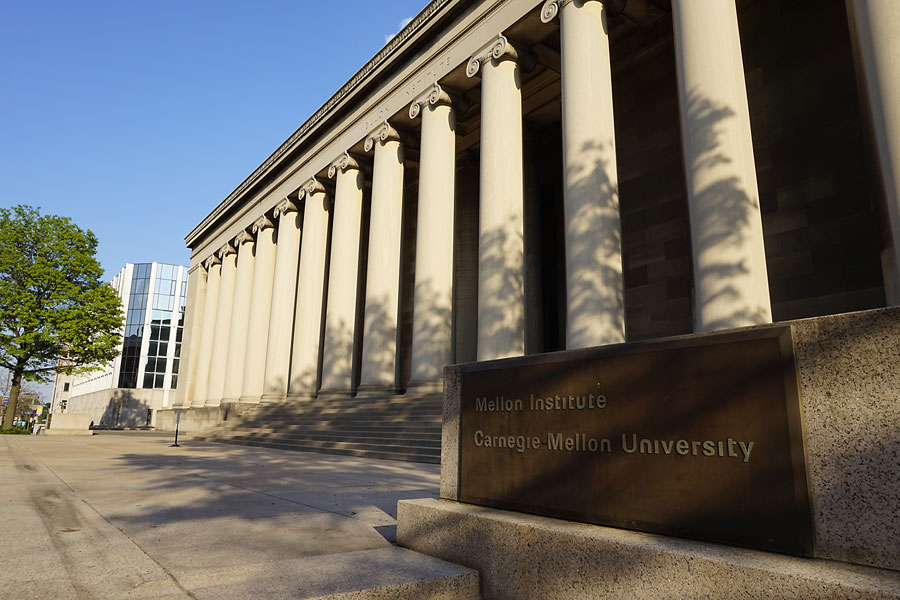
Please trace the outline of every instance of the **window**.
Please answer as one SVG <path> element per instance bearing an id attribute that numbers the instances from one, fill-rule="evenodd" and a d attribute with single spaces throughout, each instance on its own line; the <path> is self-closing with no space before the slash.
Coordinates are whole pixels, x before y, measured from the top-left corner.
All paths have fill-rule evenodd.
<path id="1" fill-rule="evenodd" d="M 149 290 L 151 263 L 140 263 L 133 266 L 131 287 L 126 315 L 125 336 L 123 347 L 123 358 L 121 367 L 118 387 L 127 388 L 134 388 L 137 384 L 137 376 L 139 364 L 137 359 L 140 354 L 140 349 L 143 339 L 143 327 L 147 296 Z"/>
<path id="2" fill-rule="evenodd" d="M 185 290 L 185 281 L 179 285 L 178 276 L 181 269 L 174 265 L 157 264 L 151 295 L 149 340 L 148 344 L 147 361 L 145 368 L 144 387 L 161 389 L 164 385 L 171 341 L 173 337 L 172 328 L 176 328 L 174 336 L 178 340 L 183 318 L 182 308 L 183 300 L 176 292 Z M 179 321 L 176 327 L 174 320 L 176 301 L 178 299 Z M 175 356 L 180 355 L 180 343 L 176 343 L 174 348 Z"/>
<path id="3" fill-rule="evenodd" d="M 66 392 L 68 392 L 70 388 L 70 384 L 69 382 L 65 382 L 64 385 L 63 391 Z"/>

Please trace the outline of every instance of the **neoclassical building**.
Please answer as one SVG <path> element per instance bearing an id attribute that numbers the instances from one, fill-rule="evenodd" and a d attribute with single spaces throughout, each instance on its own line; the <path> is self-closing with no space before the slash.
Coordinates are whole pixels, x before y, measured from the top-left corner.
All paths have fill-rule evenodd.
<path id="1" fill-rule="evenodd" d="M 244 403 L 362 402 L 393 397 L 418 398 L 440 391 L 443 365 L 681 335 L 900 304 L 900 261 L 894 259 L 900 233 L 900 3 L 891 0 L 737 0 L 434 0 L 195 227 L 185 239 L 191 254 L 180 399 L 183 412 Z"/>

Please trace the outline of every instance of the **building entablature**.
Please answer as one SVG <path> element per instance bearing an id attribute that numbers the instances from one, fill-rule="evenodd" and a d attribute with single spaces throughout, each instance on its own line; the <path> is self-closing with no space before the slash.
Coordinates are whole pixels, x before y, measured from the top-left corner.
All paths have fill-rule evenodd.
<path id="1" fill-rule="evenodd" d="M 539 5 L 535 0 L 510 0 L 493 2 L 469 3 L 452 0 L 433 0 L 364 67 L 186 237 L 186 243 L 198 261 L 211 250 L 206 249 L 219 246 L 262 215 L 269 214 L 281 199 L 293 193 L 309 178 L 322 175 L 330 167 L 333 157 L 349 149 L 362 153 L 365 140 L 372 130 L 398 113 L 407 113 L 412 102 L 454 71 L 453 82 L 464 78 L 466 66 L 473 55 Z M 541 22 L 532 18 L 526 27 L 533 28 Z M 470 89 L 473 84 L 461 83 L 462 89 Z"/>

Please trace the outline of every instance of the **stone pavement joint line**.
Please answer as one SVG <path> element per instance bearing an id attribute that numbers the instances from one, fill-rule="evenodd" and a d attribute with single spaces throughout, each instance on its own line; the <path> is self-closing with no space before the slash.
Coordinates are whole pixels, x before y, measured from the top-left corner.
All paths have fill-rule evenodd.
<path id="1" fill-rule="evenodd" d="M 186 596 L 195 600 L 197 599 L 191 592 L 183 587 L 175 576 L 150 554 L 136 541 L 126 534 L 123 529 L 118 527 L 92 506 L 88 500 L 82 498 L 81 502 L 89 508 L 101 519 L 111 526 L 116 528 L 144 554 L 150 560 L 160 568 Z M 74 495 L 75 491 L 48 465 L 31 451 L 27 449 L 30 455 L 37 461 Z M 13 449 L 13 458 L 16 463 L 24 465 L 24 461 L 20 461 L 21 456 L 16 456 L 22 452 Z M 48 531 L 53 531 L 47 519 L 43 519 Z M 42 512 L 42 517 L 46 514 Z"/>
<path id="2" fill-rule="evenodd" d="M 274 598 L 479 598 L 478 572 L 393 546 L 397 500 L 437 496 L 439 474 L 437 466 L 186 441 L 181 448 L 170 448 L 171 436 L 142 432 L 123 432 L 84 437 L 3 436 L 0 449 L 0 502 L 10 508 L 9 522 L 17 523 L 17 533 L 2 535 L 6 566 L 0 573 L 0 584 L 16 598 L 191 598 L 197 600 L 257 597 Z"/>

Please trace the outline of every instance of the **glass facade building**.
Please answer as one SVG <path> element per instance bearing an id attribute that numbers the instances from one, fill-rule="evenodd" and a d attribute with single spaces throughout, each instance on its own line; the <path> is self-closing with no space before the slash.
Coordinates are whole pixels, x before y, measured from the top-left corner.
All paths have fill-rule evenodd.
<path id="1" fill-rule="evenodd" d="M 113 279 L 111 283 L 121 298 L 126 317 L 120 356 L 103 370 L 76 377 L 73 387 L 74 394 L 78 395 L 95 392 L 110 388 L 134 389 L 173 390 L 177 388 L 187 291 L 187 266 L 154 263 L 128 263 Z"/>

